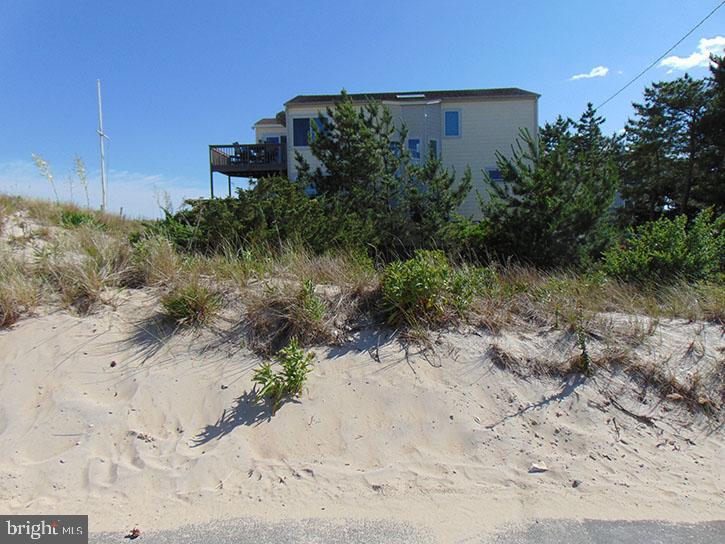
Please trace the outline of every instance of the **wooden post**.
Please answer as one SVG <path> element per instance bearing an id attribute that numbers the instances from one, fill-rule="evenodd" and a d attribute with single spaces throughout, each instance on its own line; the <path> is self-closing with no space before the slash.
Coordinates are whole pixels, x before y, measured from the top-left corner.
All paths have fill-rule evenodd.
<path id="1" fill-rule="evenodd" d="M 228 175 L 228 195 L 231 199 L 232 194 L 231 185 L 231 176 Z"/>
<path id="2" fill-rule="evenodd" d="M 210 175 L 210 196 L 213 200 L 214 196 L 213 173 L 212 152 L 212 147 L 210 144 L 209 149 L 209 153 Z"/>

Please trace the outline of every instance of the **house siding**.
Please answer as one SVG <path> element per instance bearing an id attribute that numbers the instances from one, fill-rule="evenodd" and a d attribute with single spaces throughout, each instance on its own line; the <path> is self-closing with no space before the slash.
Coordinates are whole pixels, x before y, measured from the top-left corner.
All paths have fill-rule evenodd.
<path id="1" fill-rule="evenodd" d="M 255 127 L 255 143 L 265 143 L 267 136 L 281 136 L 286 134 L 286 128 L 282 126 L 259 125 Z"/>
<path id="2" fill-rule="evenodd" d="M 454 169 L 458 179 L 462 176 L 467 166 L 471 168 L 473 179 L 473 189 L 459 208 L 459 214 L 475 219 L 480 219 L 480 213 L 477 192 L 486 198 L 486 188 L 483 178 L 483 169 L 496 168 L 496 151 L 509 157 L 522 127 L 535 134 L 538 126 L 536 99 L 503 99 L 444 101 L 441 105 L 442 112 L 449 110 L 460 110 L 460 137 L 443 137 L 441 141 L 441 160 L 447 168 Z M 441 118 L 441 133 L 444 133 L 443 118 Z"/>

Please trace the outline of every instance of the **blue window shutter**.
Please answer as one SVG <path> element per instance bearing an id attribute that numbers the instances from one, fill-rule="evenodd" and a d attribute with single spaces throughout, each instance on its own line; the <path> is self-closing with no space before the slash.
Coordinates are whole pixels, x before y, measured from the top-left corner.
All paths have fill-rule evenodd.
<path id="1" fill-rule="evenodd" d="M 410 152 L 412 158 L 416 159 L 420 159 L 420 139 L 408 139 L 408 148 Z"/>

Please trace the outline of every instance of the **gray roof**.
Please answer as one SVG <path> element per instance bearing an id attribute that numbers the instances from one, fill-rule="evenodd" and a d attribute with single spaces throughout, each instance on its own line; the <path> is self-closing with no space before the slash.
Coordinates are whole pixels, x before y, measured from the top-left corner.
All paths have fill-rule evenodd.
<path id="1" fill-rule="evenodd" d="M 382 101 L 387 100 L 399 100 L 407 98 L 432 100 L 441 99 L 472 98 L 524 97 L 539 98 L 540 94 L 517 88 L 493 88 L 488 89 L 446 90 L 373 93 L 351 93 L 347 95 L 354 101 L 365 101 L 369 99 Z M 331 102 L 339 99 L 340 94 L 329 94 L 327 95 L 299 95 L 286 102 L 286 105 Z"/>
<path id="2" fill-rule="evenodd" d="M 278 119 L 276 118 L 262 118 L 253 125 L 253 126 L 266 125 L 282 125 Z"/>

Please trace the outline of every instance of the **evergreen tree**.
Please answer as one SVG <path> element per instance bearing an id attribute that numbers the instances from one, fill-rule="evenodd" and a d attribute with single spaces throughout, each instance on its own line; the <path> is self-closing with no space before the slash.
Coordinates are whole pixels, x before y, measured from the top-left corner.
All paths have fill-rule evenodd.
<path id="1" fill-rule="evenodd" d="M 313 126 L 313 134 L 310 148 L 313 156 L 319 160 L 321 166 L 313 170 L 305 159 L 299 153 L 295 156 L 298 164 L 298 183 L 312 187 L 320 195 L 325 197 L 327 203 L 343 213 L 356 216 L 359 223 L 370 227 L 369 242 L 385 253 L 409 253 L 412 249 L 437 245 L 440 231 L 451 218 L 471 187 L 470 171 L 457 183 L 455 175 L 444 168 L 440 160 L 431 153 L 422 165 L 412 164 L 404 144 L 408 135 L 405 127 L 396 127 L 390 111 L 379 102 L 370 101 L 362 106 L 356 105 L 343 89 L 338 102 L 327 110 Z"/>
<path id="2" fill-rule="evenodd" d="M 620 211 L 620 216 L 624 223 L 636 224 L 655 219 L 662 214 L 669 216 L 685 214 L 691 217 L 700 209 L 712 203 L 706 187 L 708 175 L 703 161 L 705 148 L 701 124 L 710 104 L 712 94 L 709 82 L 705 80 L 696 80 L 686 75 L 673 81 L 654 83 L 645 89 L 643 103 L 634 103 L 635 118 L 629 120 L 625 129 L 626 152 L 624 166 L 622 193 L 625 205 Z"/>
<path id="3" fill-rule="evenodd" d="M 486 251 L 545 267 L 577 264 L 590 257 L 598 255 L 607 245 L 609 238 L 609 214 L 618 182 L 618 168 L 616 162 L 618 143 L 616 139 L 605 137 L 601 131 L 602 120 L 590 104 L 578 122 L 560 117 L 554 123 L 545 125 L 537 138 L 524 131 L 510 159 L 498 153 L 497 161 L 504 183 L 487 178 L 490 199 L 487 203 L 481 202 L 484 219 L 479 229 Z"/>
<path id="4" fill-rule="evenodd" d="M 708 81 L 710 86 L 711 98 L 708 108 L 701 121 L 699 129 L 703 136 L 702 168 L 703 178 L 702 183 L 696 188 L 695 195 L 696 200 L 712 207 L 717 214 L 725 214 L 725 56 L 717 57 L 712 55 L 711 76 Z"/>

